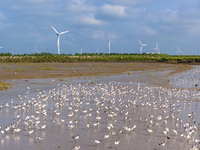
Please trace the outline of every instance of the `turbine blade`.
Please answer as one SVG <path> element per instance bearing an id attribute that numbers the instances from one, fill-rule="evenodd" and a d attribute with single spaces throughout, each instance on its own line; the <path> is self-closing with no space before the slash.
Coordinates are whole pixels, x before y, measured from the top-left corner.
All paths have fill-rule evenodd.
<path id="1" fill-rule="evenodd" d="M 61 32 L 60 35 L 71 31 L 69 30 L 67 31 Z"/>
<path id="2" fill-rule="evenodd" d="M 50 25 L 57 34 L 59 34 L 57 30 L 50 24 Z"/>
<path id="3" fill-rule="evenodd" d="M 105 34 L 109 42 L 109 39 L 106 33 Z"/>
<path id="4" fill-rule="evenodd" d="M 141 46 L 143 44 L 141 42 L 138 38 L 138 40 Z"/>
<path id="5" fill-rule="evenodd" d="M 142 44 L 142 46 L 147 46 L 147 44 Z"/>

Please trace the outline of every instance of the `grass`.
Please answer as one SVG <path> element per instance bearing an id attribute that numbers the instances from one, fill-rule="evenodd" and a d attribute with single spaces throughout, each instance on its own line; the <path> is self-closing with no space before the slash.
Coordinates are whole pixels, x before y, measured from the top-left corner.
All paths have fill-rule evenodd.
<path id="1" fill-rule="evenodd" d="M 73 63 L 82 62 L 102 62 L 100 61 L 109 62 L 136 62 L 134 61 L 141 62 L 145 62 L 143 61 L 150 62 L 161 62 L 177 64 L 180 63 L 189 63 L 191 64 L 200 63 L 200 56 L 198 55 L 183 55 L 177 56 L 177 55 L 157 54 L 136 54 L 129 53 L 131 54 L 125 53 L 124 54 L 118 53 L 113 53 L 109 54 L 105 53 L 97 54 L 99 55 L 92 53 L 85 53 L 81 55 L 80 54 L 70 55 L 64 55 L 66 54 L 59 55 L 47 53 L 42 53 L 37 55 L 33 54 L 19 55 L 20 54 L 13 56 L 10 54 L 4 54 L 0 53 L 0 62 L 3 63 L 16 63 L 17 66 L 18 64 L 23 62 L 28 63 L 39 63 L 46 62 L 44 63 L 60 62 L 64 63 L 65 62 L 75 62 Z M 12 57 L 9 56 L 11 55 Z M 116 66 L 119 67 L 121 66 Z"/>
<path id="2" fill-rule="evenodd" d="M 11 83 L 8 83 L 0 82 L 0 90 L 7 90 L 9 88 L 10 84 Z"/>
<path id="3" fill-rule="evenodd" d="M 101 65 L 97 68 L 101 69 L 99 68 L 104 68 L 103 65 Z"/>
<path id="4" fill-rule="evenodd" d="M 51 67 L 48 67 L 44 68 L 36 68 L 36 70 L 59 70 L 56 68 Z"/>
<path id="5" fill-rule="evenodd" d="M 15 67 L 15 71 L 26 71 L 24 69 L 16 68 Z"/>
<path id="6" fill-rule="evenodd" d="M 10 67 L 6 66 L 2 67 L 5 69 L 12 69 Z"/>
<path id="7" fill-rule="evenodd" d="M 57 79 L 61 82 L 68 81 L 66 79 Z"/>
<path id="8" fill-rule="evenodd" d="M 91 83 L 94 84 L 94 81 L 92 76 L 91 79 Z"/>
<path id="9" fill-rule="evenodd" d="M 148 76 L 152 76 L 152 72 L 147 73 L 150 75 Z"/>

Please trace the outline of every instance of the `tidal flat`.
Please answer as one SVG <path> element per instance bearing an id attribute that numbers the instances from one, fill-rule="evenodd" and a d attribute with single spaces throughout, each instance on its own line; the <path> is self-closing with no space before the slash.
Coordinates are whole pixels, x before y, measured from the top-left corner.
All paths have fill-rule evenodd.
<path id="1" fill-rule="evenodd" d="M 200 99 L 199 88 L 199 66 L 177 65 L 154 63 L 98 63 L 62 64 L 58 63 L 52 64 L 46 63 L 44 64 L 3 64 L 0 67 L 1 73 L 5 72 L 9 74 L 6 78 L 0 77 L 4 82 L 8 82 L 13 86 L 6 90 L 0 91 L 0 121 L 1 130 L 0 137 L 0 149 L 57 149 L 85 149 L 89 150 L 98 149 L 154 149 L 190 149 L 194 147 L 199 147 L 200 122 L 199 113 L 199 103 Z M 57 68 L 47 70 L 37 68 Z M 15 68 L 21 68 L 16 70 Z"/>

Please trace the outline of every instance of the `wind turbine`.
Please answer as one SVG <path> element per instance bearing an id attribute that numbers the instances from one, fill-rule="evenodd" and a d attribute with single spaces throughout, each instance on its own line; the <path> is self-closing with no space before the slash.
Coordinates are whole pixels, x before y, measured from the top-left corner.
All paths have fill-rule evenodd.
<path id="1" fill-rule="evenodd" d="M 175 53 L 178 53 L 179 56 L 181 52 L 182 53 L 179 48 L 178 46 L 178 51 Z"/>
<path id="2" fill-rule="evenodd" d="M 4 46 L 0 47 L 0 48 L 4 48 Z"/>
<path id="3" fill-rule="evenodd" d="M 169 55 L 170 53 L 170 51 L 174 50 L 168 47 Z"/>
<path id="4" fill-rule="evenodd" d="M 106 33 L 105 34 L 108 40 L 108 45 L 109 53 L 110 55 L 110 42 L 111 42 Z"/>
<path id="5" fill-rule="evenodd" d="M 78 51 L 80 55 L 81 53 L 82 55 L 82 49 L 83 49 L 82 47 L 80 51 Z"/>
<path id="6" fill-rule="evenodd" d="M 38 53 L 40 52 L 36 49 L 36 45 L 34 51 L 33 49 L 34 53 Z"/>
<path id="7" fill-rule="evenodd" d="M 58 38 L 57 45 L 58 50 L 58 54 L 60 54 L 60 35 L 65 33 L 70 32 L 70 30 L 62 32 L 59 33 L 51 24 L 50 25 L 57 34 Z"/>
<path id="8" fill-rule="evenodd" d="M 158 47 L 158 41 L 155 48 L 154 48 L 156 51 L 156 53 L 160 52 L 159 48 Z"/>
<path id="9" fill-rule="evenodd" d="M 96 51 L 97 54 L 99 54 L 98 49 Z"/>
<path id="10" fill-rule="evenodd" d="M 142 44 L 140 40 L 138 38 L 140 45 L 140 51 L 142 55 L 142 48 L 143 46 L 147 46 L 147 44 Z"/>

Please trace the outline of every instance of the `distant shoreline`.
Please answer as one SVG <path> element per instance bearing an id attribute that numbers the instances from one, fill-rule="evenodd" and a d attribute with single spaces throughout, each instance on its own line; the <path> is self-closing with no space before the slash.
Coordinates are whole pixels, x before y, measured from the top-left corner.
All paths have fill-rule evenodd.
<path id="1" fill-rule="evenodd" d="M 66 54 L 59 55 L 44 53 L 40 54 L 33 54 L 27 55 L 29 54 L 20 55 L 16 55 L 12 56 L 12 54 L 4 54 L 6 55 L 1 54 L 0 57 L 0 63 L 41 63 L 52 62 L 50 63 L 57 62 L 63 63 L 92 62 L 133 62 L 152 63 L 158 63 L 163 62 L 161 63 L 176 64 L 180 64 L 178 63 L 184 64 L 199 65 L 200 63 L 200 56 L 196 55 L 183 55 L 177 56 L 177 55 L 157 54 L 87 54 L 65 55 Z"/>

